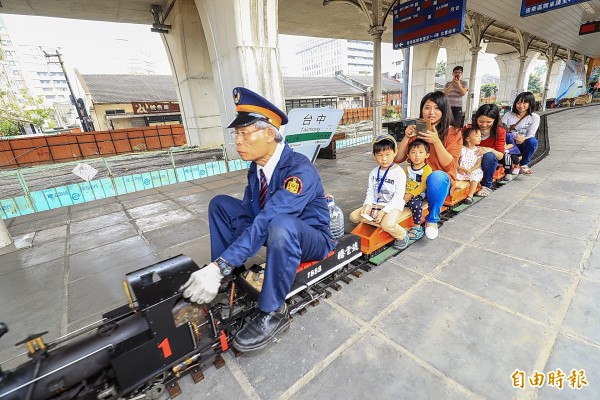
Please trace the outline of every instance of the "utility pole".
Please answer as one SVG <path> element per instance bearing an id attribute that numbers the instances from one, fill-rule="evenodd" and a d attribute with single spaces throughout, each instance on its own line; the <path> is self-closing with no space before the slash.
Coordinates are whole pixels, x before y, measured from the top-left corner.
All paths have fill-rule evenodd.
<path id="1" fill-rule="evenodd" d="M 77 102 L 71 85 L 66 71 L 64 65 L 62 58 L 62 54 L 57 50 L 55 50 L 55 54 L 50 54 L 44 51 L 44 55 L 49 59 L 55 57 L 59 60 L 56 62 L 48 61 L 48 63 L 55 64 L 60 64 L 62 70 L 70 93 L 70 100 L 72 105 L 76 108 L 77 114 L 82 126 L 82 129 L 86 132 L 94 131 L 94 128 L 84 108 Z"/>

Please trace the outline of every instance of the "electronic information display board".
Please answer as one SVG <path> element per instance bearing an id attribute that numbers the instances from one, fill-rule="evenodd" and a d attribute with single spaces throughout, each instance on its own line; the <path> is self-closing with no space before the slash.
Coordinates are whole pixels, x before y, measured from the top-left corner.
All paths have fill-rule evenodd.
<path id="1" fill-rule="evenodd" d="M 466 4 L 466 0 L 416 0 L 400 4 L 395 6 L 393 10 L 394 21 L 393 28 L 393 43 L 394 49 L 402 48 L 463 32 L 465 28 Z"/>

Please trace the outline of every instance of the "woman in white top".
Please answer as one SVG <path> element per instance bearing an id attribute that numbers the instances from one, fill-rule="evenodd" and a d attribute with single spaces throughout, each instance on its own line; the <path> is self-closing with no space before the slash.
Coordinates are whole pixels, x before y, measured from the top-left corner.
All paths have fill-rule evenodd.
<path id="1" fill-rule="evenodd" d="M 522 174 L 531 175 L 533 172 L 528 165 L 538 146 L 538 141 L 535 136 L 540 122 L 540 116 L 533 112 L 535 108 L 535 99 L 533 93 L 529 92 L 521 92 L 516 98 L 513 104 L 512 110 L 503 116 L 502 121 L 509 134 L 511 132 L 515 134 L 515 140 L 522 156 L 520 163 L 520 170 Z"/>

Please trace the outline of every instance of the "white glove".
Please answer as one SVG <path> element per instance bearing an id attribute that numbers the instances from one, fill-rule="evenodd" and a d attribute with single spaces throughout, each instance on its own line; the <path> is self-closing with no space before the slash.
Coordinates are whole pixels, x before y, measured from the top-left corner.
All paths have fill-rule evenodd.
<path id="1" fill-rule="evenodd" d="M 194 302 L 199 304 L 208 303 L 214 299 L 217 294 L 223 276 L 217 264 L 213 262 L 201 269 L 193 273 L 185 284 L 179 289 L 184 291 L 182 297 L 189 298 L 191 302 Z"/>

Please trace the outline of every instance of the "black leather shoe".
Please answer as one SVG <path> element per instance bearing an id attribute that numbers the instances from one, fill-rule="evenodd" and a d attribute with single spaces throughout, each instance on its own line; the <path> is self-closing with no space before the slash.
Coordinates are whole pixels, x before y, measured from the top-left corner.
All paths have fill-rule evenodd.
<path id="1" fill-rule="evenodd" d="M 247 352 L 261 349 L 269 344 L 277 334 L 289 328 L 290 320 L 288 313 L 287 306 L 284 304 L 281 308 L 274 312 L 266 313 L 261 311 L 245 326 L 237 333 L 233 341 L 233 345 L 238 351 Z"/>

